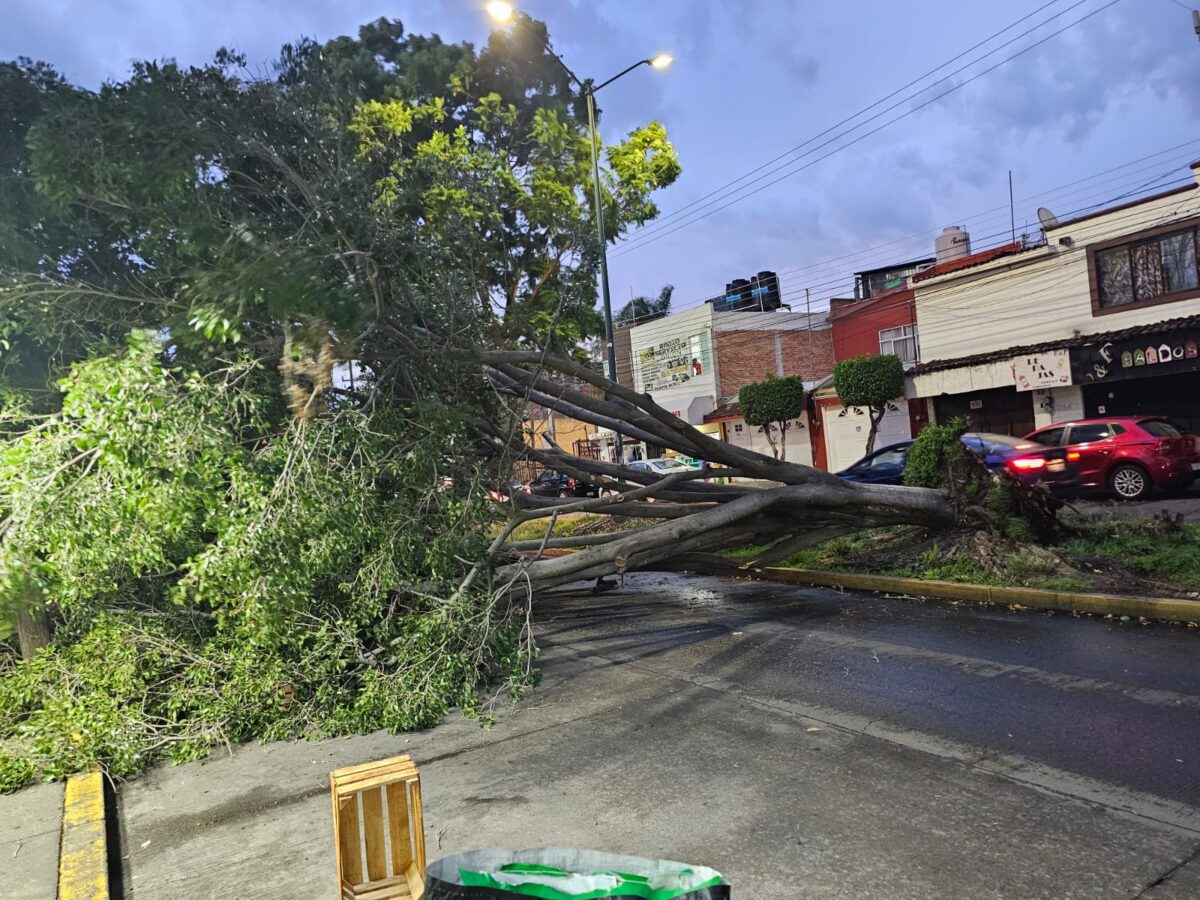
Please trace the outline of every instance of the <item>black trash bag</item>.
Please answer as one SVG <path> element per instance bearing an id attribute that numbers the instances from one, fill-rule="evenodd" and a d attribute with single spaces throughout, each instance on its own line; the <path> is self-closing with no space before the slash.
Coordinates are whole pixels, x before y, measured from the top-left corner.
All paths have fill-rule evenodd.
<path id="1" fill-rule="evenodd" d="M 564 848 L 545 848 L 525 851 L 479 850 L 443 857 L 428 866 L 425 900 L 509 900 L 532 897 L 544 900 L 707 900 L 731 900 L 730 887 L 718 872 L 710 868 L 663 860 Z"/>

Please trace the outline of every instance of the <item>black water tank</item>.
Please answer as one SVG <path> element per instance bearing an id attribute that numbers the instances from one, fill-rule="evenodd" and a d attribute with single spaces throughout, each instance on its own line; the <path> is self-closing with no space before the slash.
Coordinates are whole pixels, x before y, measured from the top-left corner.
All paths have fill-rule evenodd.
<path id="1" fill-rule="evenodd" d="M 776 273 L 769 271 L 760 271 L 752 280 L 752 304 L 755 309 L 770 310 L 778 309 L 781 305 L 781 297 L 779 283 Z"/>

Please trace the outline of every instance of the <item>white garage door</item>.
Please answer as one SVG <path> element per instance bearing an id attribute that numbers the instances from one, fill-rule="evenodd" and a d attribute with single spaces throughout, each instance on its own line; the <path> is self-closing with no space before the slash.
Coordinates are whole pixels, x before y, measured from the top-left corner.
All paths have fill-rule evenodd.
<path id="1" fill-rule="evenodd" d="M 869 428 L 869 419 L 864 409 L 861 416 L 854 407 L 844 415 L 839 415 L 844 407 L 832 406 L 823 408 L 823 426 L 830 471 L 837 472 L 849 466 L 864 456 Z M 898 409 L 887 413 L 881 421 L 875 444 L 876 450 L 896 442 L 909 439 L 911 435 L 907 401 L 902 398 L 893 403 Z"/>

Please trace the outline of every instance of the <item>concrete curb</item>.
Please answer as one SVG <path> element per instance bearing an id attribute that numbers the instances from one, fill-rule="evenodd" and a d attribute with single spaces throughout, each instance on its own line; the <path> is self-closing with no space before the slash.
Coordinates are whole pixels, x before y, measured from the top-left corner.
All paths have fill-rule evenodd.
<path id="1" fill-rule="evenodd" d="M 1102 594 L 1081 594 L 1029 588 L 992 586 L 922 579 L 770 567 L 762 569 L 729 569 L 728 574 L 739 574 L 776 582 L 848 589 L 930 598 L 957 600 L 1008 606 L 1016 605 L 1037 609 L 1123 616 L 1171 621 L 1200 622 L 1200 601 L 1165 598 L 1139 598 Z"/>
<path id="2" fill-rule="evenodd" d="M 103 778 L 99 770 L 68 777 L 65 789 L 60 853 L 58 895 L 59 900 L 109 900 L 107 838 Z"/>
<path id="3" fill-rule="evenodd" d="M 1103 594 L 1086 594 L 1017 587 L 995 586 L 922 579 L 776 567 L 758 568 L 742 568 L 732 558 L 727 565 L 702 564 L 681 567 L 678 571 L 692 571 L 713 576 L 753 578 L 781 583 L 855 590 L 924 598 L 943 599 L 1056 611 L 1123 616 L 1178 622 L 1200 623 L 1200 601 L 1169 598 L 1142 598 Z M 541 556 L 550 557 L 576 552 L 572 550 L 546 549 Z"/>

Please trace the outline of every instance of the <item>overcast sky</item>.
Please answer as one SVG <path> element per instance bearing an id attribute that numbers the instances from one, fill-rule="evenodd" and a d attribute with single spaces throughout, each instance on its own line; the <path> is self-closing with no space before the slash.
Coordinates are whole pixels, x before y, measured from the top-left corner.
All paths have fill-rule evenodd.
<path id="1" fill-rule="evenodd" d="M 615 303 L 674 283 L 677 309 L 721 292 L 728 280 L 767 268 L 780 273 L 785 297 L 802 305 L 806 286 L 816 299 L 847 291 L 851 271 L 932 254 L 934 236 L 944 225 L 965 224 L 979 249 L 1008 238 L 1008 169 L 1015 182 L 1017 232 L 1036 231 L 1036 207 L 1046 205 L 1061 217 L 1097 203 L 1182 183 L 1190 160 L 1200 158 L 1200 41 L 1180 0 L 1085 0 L 758 0 L 523 0 L 518 6 L 548 23 L 556 47 L 577 72 L 601 79 L 658 50 L 673 51 L 678 63 L 665 73 L 642 68 L 601 92 L 604 137 L 611 140 L 649 118 L 664 122 L 679 151 L 684 175 L 657 199 L 665 216 L 693 205 L 609 252 Z M 133 59 L 174 57 L 183 63 L 204 63 L 219 46 L 237 47 L 256 61 L 269 61 L 283 42 L 303 35 L 325 40 L 380 16 L 399 17 L 410 32 L 438 32 L 446 41 L 486 42 L 489 23 L 475 0 L 0 0 L 0 57 L 29 56 L 51 62 L 73 81 L 90 86 L 124 75 Z M 1045 5 L 1045 9 L 907 91 L 813 142 L 815 136 Z M 742 194 L 808 165 L 748 198 L 716 210 L 739 195 L 700 199 L 807 141 L 812 142 L 749 177 L 756 178 L 784 163 L 793 165 L 745 188 Z M 982 70 L 1095 11 L 1087 20 L 971 82 Z M 1053 193 L 1053 189 L 1153 154 L 1152 158 Z M 978 62 L 972 61 L 1060 12 L 1059 17 Z M 842 138 L 838 133 L 898 102 L 897 108 Z M 844 149 L 846 143 L 904 113 L 904 118 Z M 915 108 L 957 84 L 962 87 L 920 109 Z M 935 79 L 969 63 L 964 71 L 936 84 Z"/>

